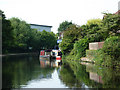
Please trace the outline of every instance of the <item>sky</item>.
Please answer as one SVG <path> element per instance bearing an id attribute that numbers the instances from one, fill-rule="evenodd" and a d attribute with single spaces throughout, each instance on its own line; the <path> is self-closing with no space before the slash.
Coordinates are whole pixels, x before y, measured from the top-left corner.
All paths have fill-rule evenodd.
<path id="1" fill-rule="evenodd" d="M 51 30 L 55 33 L 57 33 L 57 30 L 60 24 L 61 23 L 66 20 L 67 21 L 71 21 L 75 24 L 80 25 L 80 26 L 86 24 L 88 19 L 95 19 L 99 18 L 101 19 L 103 18 L 103 14 L 101 13 L 105 12 L 110 13 L 114 13 L 118 11 L 118 3 L 120 0 L 0 0 L 0 9 L 5 12 L 3 13 L 6 15 L 7 19 L 14 17 L 18 17 L 19 19 L 24 20 L 28 23 L 31 24 L 35 24 L 44 25 L 53 26 Z"/>

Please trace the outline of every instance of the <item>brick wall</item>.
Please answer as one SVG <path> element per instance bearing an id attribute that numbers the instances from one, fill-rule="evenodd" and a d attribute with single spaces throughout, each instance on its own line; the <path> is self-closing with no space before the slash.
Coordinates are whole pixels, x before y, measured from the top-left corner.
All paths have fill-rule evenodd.
<path id="1" fill-rule="evenodd" d="M 97 50 L 103 47 L 104 42 L 96 42 L 92 43 L 89 43 L 89 50 Z"/>

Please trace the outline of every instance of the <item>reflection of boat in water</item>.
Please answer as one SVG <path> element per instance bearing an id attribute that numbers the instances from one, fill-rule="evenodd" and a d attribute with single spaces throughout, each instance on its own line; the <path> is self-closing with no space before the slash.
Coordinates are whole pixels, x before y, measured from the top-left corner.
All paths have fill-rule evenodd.
<path id="1" fill-rule="evenodd" d="M 54 61 L 44 60 L 41 59 L 40 61 L 40 65 L 42 68 L 49 67 L 55 67 L 56 66 Z"/>
<path id="2" fill-rule="evenodd" d="M 50 60 L 40 59 L 40 65 L 42 68 L 49 67 L 59 67 L 61 64 L 61 62 L 57 60 L 54 59 Z"/>

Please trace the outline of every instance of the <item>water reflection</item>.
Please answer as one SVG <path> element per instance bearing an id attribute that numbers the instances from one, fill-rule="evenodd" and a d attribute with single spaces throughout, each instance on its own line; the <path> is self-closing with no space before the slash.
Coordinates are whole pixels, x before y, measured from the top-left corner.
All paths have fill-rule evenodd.
<path id="1" fill-rule="evenodd" d="M 56 67 L 55 60 L 50 60 L 40 59 L 40 66 L 41 68 L 50 67 Z"/>
<path id="2" fill-rule="evenodd" d="M 2 72 L 2 88 L 46 88 L 50 87 L 54 88 L 55 87 L 55 83 L 57 83 L 56 89 L 57 87 L 61 87 L 65 88 L 66 86 L 62 83 L 61 82 L 58 76 L 59 68 L 57 69 L 53 66 L 55 66 L 54 61 L 40 60 L 39 61 L 39 56 L 37 55 L 24 55 L 20 56 L 8 56 L 2 57 L 2 65 L 3 63 Z M 48 83 L 49 85 L 46 84 Z"/>
<path id="3" fill-rule="evenodd" d="M 39 70 L 39 62 L 35 59 L 37 58 L 33 56 L 26 56 L 22 55 L 24 56 L 11 56 L 3 57 L 2 60 L 2 67 L 3 65 L 2 70 L 2 87 L 5 88 L 20 88 L 20 85 L 26 85 L 26 82 L 37 77 L 38 75 L 38 73 L 34 73 L 35 68 L 37 70 Z M 32 57 L 32 61 L 31 58 L 31 57 Z"/>
<path id="4" fill-rule="evenodd" d="M 37 55 L 23 55 L 21 56 L 6 56 L 2 58 L 2 81 L 2 87 L 5 88 L 120 88 L 120 70 L 115 70 L 108 68 L 102 68 L 98 66 L 88 63 L 84 63 L 82 62 L 81 64 L 77 62 L 72 62 L 68 64 L 64 65 L 63 65 L 60 67 L 56 67 L 56 63 L 55 60 L 47 60 L 39 59 L 39 56 Z"/>
<path id="5" fill-rule="evenodd" d="M 102 77 L 98 75 L 98 74 L 93 72 L 89 72 L 90 76 L 89 78 L 92 80 L 94 80 L 94 81 L 99 83 L 103 83 Z"/>
<path id="6" fill-rule="evenodd" d="M 98 83 L 104 84 L 103 83 L 102 76 L 98 74 L 98 71 L 103 68 L 98 68 L 98 69 L 94 67 L 97 67 L 93 64 L 88 63 L 90 64 L 88 64 L 87 62 L 86 67 L 86 71 L 89 72 L 89 76 L 90 80 L 92 80 Z M 84 65 L 85 65 L 85 64 L 84 63 Z"/>
<path id="7" fill-rule="evenodd" d="M 81 64 L 79 63 L 74 62 L 72 63 L 71 63 L 66 66 L 66 65 L 61 67 L 60 75 L 62 80 L 66 85 L 67 86 L 74 88 L 72 87 L 87 88 L 120 88 L 120 70 L 115 70 L 108 68 L 102 68 L 93 64 L 82 62 Z"/>
<path id="8" fill-rule="evenodd" d="M 80 82 L 77 80 L 75 75 L 74 74 L 74 73 L 69 66 L 64 66 L 64 64 L 61 68 L 60 75 L 60 77 L 63 83 L 67 86 L 71 88 L 77 87 L 81 87 L 81 82 Z"/>

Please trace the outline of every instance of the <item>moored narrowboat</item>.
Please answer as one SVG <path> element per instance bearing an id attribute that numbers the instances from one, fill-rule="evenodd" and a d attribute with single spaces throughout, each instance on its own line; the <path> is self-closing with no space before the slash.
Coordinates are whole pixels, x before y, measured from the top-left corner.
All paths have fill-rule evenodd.
<path id="1" fill-rule="evenodd" d="M 50 59 L 51 55 L 51 50 L 41 50 L 40 53 L 40 59 Z"/>

